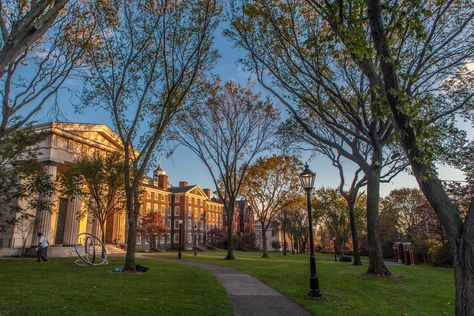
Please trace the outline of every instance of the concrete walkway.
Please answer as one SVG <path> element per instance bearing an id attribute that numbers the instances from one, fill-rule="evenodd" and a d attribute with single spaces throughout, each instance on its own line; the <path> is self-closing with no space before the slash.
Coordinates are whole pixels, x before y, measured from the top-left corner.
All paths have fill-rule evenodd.
<path id="1" fill-rule="evenodd" d="M 225 289 L 231 300 L 235 315 L 240 316 L 265 316 L 269 315 L 282 316 L 306 316 L 311 314 L 306 311 L 300 306 L 278 292 L 249 275 L 228 267 L 194 261 L 159 258 L 154 259 L 181 264 L 190 265 L 204 269 L 214 274 Z M 142 256 L 142 258 L 153 259 L 151 256 Z"/>

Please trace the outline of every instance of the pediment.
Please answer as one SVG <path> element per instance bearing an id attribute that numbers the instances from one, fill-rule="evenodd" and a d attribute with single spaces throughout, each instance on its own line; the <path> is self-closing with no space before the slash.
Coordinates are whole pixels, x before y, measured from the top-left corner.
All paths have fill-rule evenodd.
<path id="1" fill-rule="evenodd" d="M 195 186 L 192 190 L 189 191 L 189 193 L 195 195 L 200 196 L 206 199 L 207 199 L 207 195 L 205 193 L 199 186 Z"/>
<path id="2" fill-rule="evenodd" d="M 119 137 L 107 126 L 100 124 L 91 124 L 69 123 L 53 123 L 52 133 L 59 141 L 56 143 L 64 145 L 65 141 L 83 144 L 90 148 L 96 148 L 101 150 L 110 151 L 120 150 L 122 148 Z"/>

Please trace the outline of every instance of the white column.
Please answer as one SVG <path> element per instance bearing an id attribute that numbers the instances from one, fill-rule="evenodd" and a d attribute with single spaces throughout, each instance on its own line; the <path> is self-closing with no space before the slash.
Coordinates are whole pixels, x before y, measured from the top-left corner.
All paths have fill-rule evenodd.
<path id="1" fill-rule="evenodd" d="M 78 219 L 78 217 L 80 214 L 82 203 L 80 199 L 73 199 L 75 200 L 69 201 L 66 222 L 65 235 L 64 244 L 68 245 L 72 245 L 75 243 L 79 228 L 80 222 Z"/>
<path id="2" fill-rule="evenodd" d="M 52 218 L 52 214 L 56 209 L 56 199 L 57 193 L 56 191 L 51 195 L 43 198 L 52 202 L 52 207 L 51 212 L 45 211 L 41 211 L 36 213 L 35 234 L 34 238 L 38 232 L 42 232 L 49 242 L 51 243 L 54 241 L 52 229 L 51 224 Z M 49 175 L 50 175 L 53 182 L 56 182 L 57 174 L 57 167 L 53 165 L 47 165 L 46 168 Z"/>

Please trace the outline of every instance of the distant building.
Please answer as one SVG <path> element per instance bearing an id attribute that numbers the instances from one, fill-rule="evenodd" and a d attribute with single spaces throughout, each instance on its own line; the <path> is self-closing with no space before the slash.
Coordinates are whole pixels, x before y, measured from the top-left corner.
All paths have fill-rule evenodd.
<path id="1" fill-rule="evenodd" d="M 235 203 L 234 208 L 233 215 L 232 232 L 234 236 L 239 236 L 240 240 L 239 247 L 244 249 L 251 248 L 255 248 L 255 228 L 254 215 L 252 207 L 244 200 L 240 200 Z M 223 216 L 224 220 L 224 228 L 227 230 L 228 219 L 227 212 L 224 210 Z"/>

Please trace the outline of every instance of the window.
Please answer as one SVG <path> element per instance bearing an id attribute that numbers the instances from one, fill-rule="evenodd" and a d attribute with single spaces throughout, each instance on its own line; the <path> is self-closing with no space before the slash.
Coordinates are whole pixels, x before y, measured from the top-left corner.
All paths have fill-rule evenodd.
<path id="1" fill-rule="evenodd" d="M 161 214 L 164 215 L 165 215 L 165 206 L 163 205 L 161 205 Z"/>
<path id="2" fill-rule="evenodd" d="M 192 212 L 192 207 L 190 206 L 188 206 L 188 211 L 191 212 Z"/>
<path id="3" fill-rule="evenodd" d="M 138 232 L 136 240 L 136 244 L 141 244 L 141 234 L 139 233 Z"/>
<path id="4" fill-rule="evenodd" d="M 145 244 L 148 245 L 149 243 L 148 238 L 144 238 L 145 240 Z"/>
<path id="5" fill-rule="evenodd" d="M 169 219 L 168 218 L 167 223 L 168 229 L 171 229 L 171 220 Z"/>
<path id="6" fill-rule="evenodd" d="M 175 216 L 179 216 L 180 214 L 180 207 L 179 206 L 175 206 Z"/>
<path id="7" fill-rule="evenodd" d="M 161 195 L 161 201 L 164 201 L 165 198 L 164 195 Z"/>
<path id="8" fill-rule="evenodd" d="M 192 229 L 192 223 L 191 219 L 188 219 L 188 229 Z"/>
<path id="9" fill-rule="evenodd" d="M 179 229 L 179 220 L 175 220 L 174 223 L 174 227 L 175 229 Z"/>
<path id="10" fill-rule="evenodd" d="M 175 203 L 180 203 L 180 198 L 181 197 L 177 196 L 175 198 Z"/>
<path id="11" fill-rule="evenodd" d="M 204 237 L 203 233 L 200 233 L 200 237 L 201 243 L 204 243 Z"/>
<path id="12" fill-rule="evenodd" d="M 151 192 L 149 191 L 147 191 L 147 198 L 150 199 L 151 197 Z"/>
<path id="13" fill-rule="evenodd" d="M 171 213 L 171 206 L 168 206 L 167 209 L 167 213 L 170 217 Z"/>
<path id="14" fill-rule="evenodd" d="M 161 235 L 160 240 L 160 244 L 164 244 L 165 243 L 165 239 L 164 235 Z"/>
<path id="15" fill-rule="evenodd" d="M 174 243 L 179 243 L 179 234 L 174 234 Z"/>
<path id="16" fill-rule="evenodd" d="M 146 207 L 147 212 L 150 212 L 151 210 L 151 204 L 149 203 L 147 203 L 147 209 Z"/>
<path id="17" fill-rule="evenodd" d="M 192 234 L 190 233 L 188 233 L 188 243 L 192 243 Z"/>

